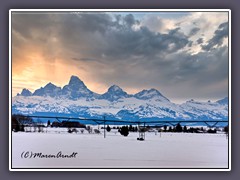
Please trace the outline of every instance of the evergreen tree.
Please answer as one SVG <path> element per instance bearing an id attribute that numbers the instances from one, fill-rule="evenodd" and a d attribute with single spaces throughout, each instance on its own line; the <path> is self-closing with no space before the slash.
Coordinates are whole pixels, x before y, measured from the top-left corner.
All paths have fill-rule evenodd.
<path id="1" fill-rule="evenodd" d="M 11 121 L 12 131 L 18 132 L 19 131 L 25 131 L 24 126 L 25 128 L 24 124 L 28 124 L 32 123 L 32 118 L 29 117 L 24 115 L 18 114 L 13 114 L 12 117 Z"/>
<path id="2" fill-rule="evenodd" d="M 167 130 L 167 125 L 164 125 L 164 132 L 168 131 Z"/>
<path id="3" fill-rule="evenodd" d="M 124 136 L 128 136 L 129 132 L 128 126 L 122 126 L 122 128 L 120 130 L 120 134 Z"/>
<path id="4" fill-rule="evenodd" d="M 18 130 L 24 132 L 25 131 L 23 123 L 21 126 L 20 124 L 20 130 Z"/>
<path id="5" fill-rule="evenodd" d="M 18 132 L 20 129 L 20 125 L 18 121 L 17 120 L 16 115 L 15 117 L 13 114 L 11 123 L 12 127 L 12 131 Z"/>
<path id="6" fill-rule="evenodd" d="M 48 120 L 47 125 L 49 128 L 51 125 L 50 120 Z"/>
<path id="7" fill-rule="evenodd" d="M 129 126 L 129 131 L 134 131 L 132 125 Z"/>
<path id="8" fill-rule="evenodd" d="M 194 128 L 191 127 L 188 132 L 193 133 L 194 132 Z"/>
<path id="9" fill-rule="evenodd" d="M 224 131 L 227 135 L 229 131 L 229 126 L 225 126 L 224 129 Z"/>
<path id="10" fill-rule="evenodd" d="M 111 129 L 109 125 L 108 124 L 106 129 L 108 133 L 109 131 L 110 133 Z"/>
<path id="11" fill-rule="evenodd" d="M 216 129 L 210 129 L 212 128 L 208 129 L 208 131 L 206 132 L 211 133 L 216 133 Z"/>
<path id="12" fill-rule="evenodd" d="M 182 132 L 182 127 L 179 122 L 176 126 L 176 132 Z"/>
<path id="13" fill-rule="evenodd" d="M 136 126 L 134 130 L 134 132 L 137 132 L 138 131 L 138 127 Z"/>
<path id="14" fill-rule="evenodd" d="M 183 132 L 187 132 L 187 127 L 185 126 L 184 125 Z"/>
<path id="15" fill-rule="evenodd" d="M 173 131 L 171 126 L 170 126 L 168 131 L 171 132 Z"/>

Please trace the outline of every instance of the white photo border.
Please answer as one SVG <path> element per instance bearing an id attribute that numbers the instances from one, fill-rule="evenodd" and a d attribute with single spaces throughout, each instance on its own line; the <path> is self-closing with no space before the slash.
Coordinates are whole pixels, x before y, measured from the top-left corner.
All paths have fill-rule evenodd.
<path id="1" fill-rule="evenodd" d="M 9 12 L 9 171 L 231 171 L 231 130 L 232 129 L 231 124 L 231 10 L 229 9 L 10 9 Z M 228 73 L 229 71 L 228 80 L 228 98 L 229 102 L 228 107 L 228 119 L 229 128 L 228 151 L 228 168 L 152 168 L 154 169 L 148 168 L 12 168 L 12 137 L 11 126 L 12 104 L 12 25 L 11 27 L 12 19 L 12 12 L 34 12 L 32 13 L 41 12 L 82 12 L 228 12 L 229 33 L 228 40 Z"/>

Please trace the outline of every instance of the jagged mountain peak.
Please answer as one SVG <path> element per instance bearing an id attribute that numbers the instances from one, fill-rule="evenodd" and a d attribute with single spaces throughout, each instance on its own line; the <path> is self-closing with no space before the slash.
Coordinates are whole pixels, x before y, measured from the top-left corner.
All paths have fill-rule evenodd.
<path id="1" fill-rule="evenodd" d="M 132 96 L 126 93 L 128 92 L 123 91 L 123 89 L 116 85 L 112 85 L 108 90 L 108 91 L 100 96 L 99 99 L 105 99 L 111 101 L 115 101 L 122 98 L 127 98 Z"/>
<path id="2" fill-rule="evenodd" d="M 226 97 L 217 101 L 216 102 L 216 103 L 224 105 L 228 104 L 229 100 L 228 102 L 228 97 Z"/>
<path id="3" fill-rule="evenodd" d="M 90 90 L 87 87 L 82 80 L 81 81 L 79 77 L 73 75 L 70 79 L 68 85 L 65 85 L 62 90 L 62 95 L 63 97 L 71 99 L 76 100 L 80 98 L 93 98 L 99 96 L 95 93 L 94 93 Z"/>
<path id="4" fill-rule="evenodd" d="M 95 99 L 93 98 L 101 99 L 105 99 L 110 101 L 114 101 L 123 98 L 135 97 L 135 98 L 143 100 L 148 100 L 154 98 L 155 100 L 166 101 L 170 101 L 165 97 L 156 89 L 152 88 L 147 90 L 143 90 L 135 95 L 131 95 L 126 92 L 120 87 L 117 85 L 113 85 L 109 88 L 107 92 L 101 95 L 98 94 L 93 92 L 87 88 L 87 87 L 84 83 L 78 76 L 72 75 L 70 78 L 69 83 L 62 88 L 55 85 L 51 82 L 50 82 L 43 87 L 42 87 L 38 89 L 32 94 L 32 93 L 25 90 L 24 94 L 27 96 L 46 96 L 57 97 L 76 100 L 80 98 L 86 98 Z"/>
<path id="5" fill-rule="evenodd" d="M 162 94 L 156 89 L 152 88 L 148 90 L 145 90 L 149 93 L 158 94 L 156 95 L 161 95 L 162 97 Z"/>
<path id="6" fill-rule="evenodd" d="M 29 90 L 25 88 L 21 90 L 23 91 L 19 94 L 18 93 L 18 97 L 19 95 L 24 96 L 31 96 L 32 94 L 33 93 Z"/>
<path id="7" fill-rule="evenodd" d="M 61 88 L 59 87 L 58 87 L 52 83 L 50 82 L 44 86 L 45 90 L 47 88 L 48 89 Z"/>
<path id="8" fill-rule="evenodd" d="M 70 89 L 73 91 L 79 91 L 80 89 L 86 91 L 84 90 L 89 91 L 90 91 L 84 83 L 79 77 L 73 75 L 72 77 L 71 75 L 71 77 L 68 84 L 63 87 L 64 91 L 67 89 L 65 88 Z"/>
<path id="9" fill-rule="evenodd" d="M 120 87 L 116 85 L 111 85 L 113 86 L 109 87 L 108 92 L 122 91 L 123 91 L 121 87 L 120 89 Z"/>
<path id="10" fill-rule="evenodd" d="M 36 96 L 46 96 L 55 97 L 59 96 L 61 91 L 61 87 L 58 87 L 50 82 L 48 84 L 43 87 L 42 87 L 39 89 L 35 90 L 35 92 L 31 95 Z"/>
<path id="11" fill-rule="evenodd" d="M 80 78 L 78 76 L 72 75 L 70 78 L 68 85 L 79 84 L 84 84 L 82 80 L 80 80 Z"/>
<path id="12" fill-rule="evenodd" d="M 145 90 L 145 89 L 135 94 L 134 97 L 138 99 L 147 100 L 155 97 L 156 98 L 161 99 L 159 100 L 163 100 L 170 101 L 160 93 L 157 89 L 152 88 L 148 90 Z"/>
<path id="13" fill-rule="evenodd" d="M 202 102 L 194 101 L 193 99 L 180 105 L 172 103 L 156 89 L 152 88 L 147 90 L 143 90 L 138 93 L 131 95 L 126 92 L 120 87 L 116 85 L 111 86 L 106 93 L 100 95 L 95 93 L 88 89 L 80 79 L 76 76 L 71 76 L 69 83 L 62 88 L 56 86 L 50 82 L 45 86 L 38 89 L 32 94 L 29 90 L 23 89 L 21 94 L 13 98 L 12 112 L 17 113 L 60 113 L 67 115 L 75 114 L 74 115 L 92 118 L 97 118 L 107 113 L 111 118 L 128 119 L 185 119 L 187 120 L 192 119 L 228 119 L 228 97 L 213 103 Z M 33 97 L 35 96 L 42 96 L 40 97 Z M 23 97 L 25 96 L 31 96 L 29 97 Z M 79 100 L 79 102 L 74 102 Z M 225 103 L 227 104 L 220 104 Z"/>

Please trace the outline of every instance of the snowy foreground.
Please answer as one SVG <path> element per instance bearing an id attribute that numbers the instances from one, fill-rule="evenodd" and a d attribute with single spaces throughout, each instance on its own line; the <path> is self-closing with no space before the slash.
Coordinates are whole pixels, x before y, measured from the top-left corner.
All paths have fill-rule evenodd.
<path id="1" fill-rule="evenodd" d="M 107 132 L 105 140 L 103 137 L 103 133 L 99 134 L 77 133 L 70 134 L 65 132 L 60 133 L 54 130 L 43 133 L 12 133 L 12 168 L 228 168 L 228 141 L 225 134 L 203 134 L 181 133 L 163 133 L 147 132 L 145 141 L 137 141 L 138 133 L 131 133 L 125 138 L 115 131 Z M 26 156 L 32 153 L 42 153 L 42 155 L 55 155 L 61 151 L 65 155 L 70 155 L 76 152 L 76 156 L 72 158 L 30 158 Z M 21 157 L 24 154 L 27 158 Z M 29 154 L 25 155 L 27 151 Z"/>

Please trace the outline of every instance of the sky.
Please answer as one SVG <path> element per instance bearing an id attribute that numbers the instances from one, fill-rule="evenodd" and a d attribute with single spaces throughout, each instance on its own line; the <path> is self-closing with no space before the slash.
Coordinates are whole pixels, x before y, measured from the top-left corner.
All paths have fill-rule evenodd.
<path id="1" fill-rule="evenodd" d="M 203 100 L 217 100 L 228 96 L 228 37 L 229 31 L 228 12 L 60 12 L 12 12 L 12 29 L 11 33 L 12 41 L 12 96 L 14 96 L 24 88 L 34 91 L 50 82 L 61 87 L 68 84 L 71 75 L 76 75 L 84 82 L 89 89 L 102 95 L 112 85 L 117 85 L 130 94 L 136 93 L 144 89 L 154 88 L 158 90 L 171 101 L 179 103 L 190 99 Z"/>

